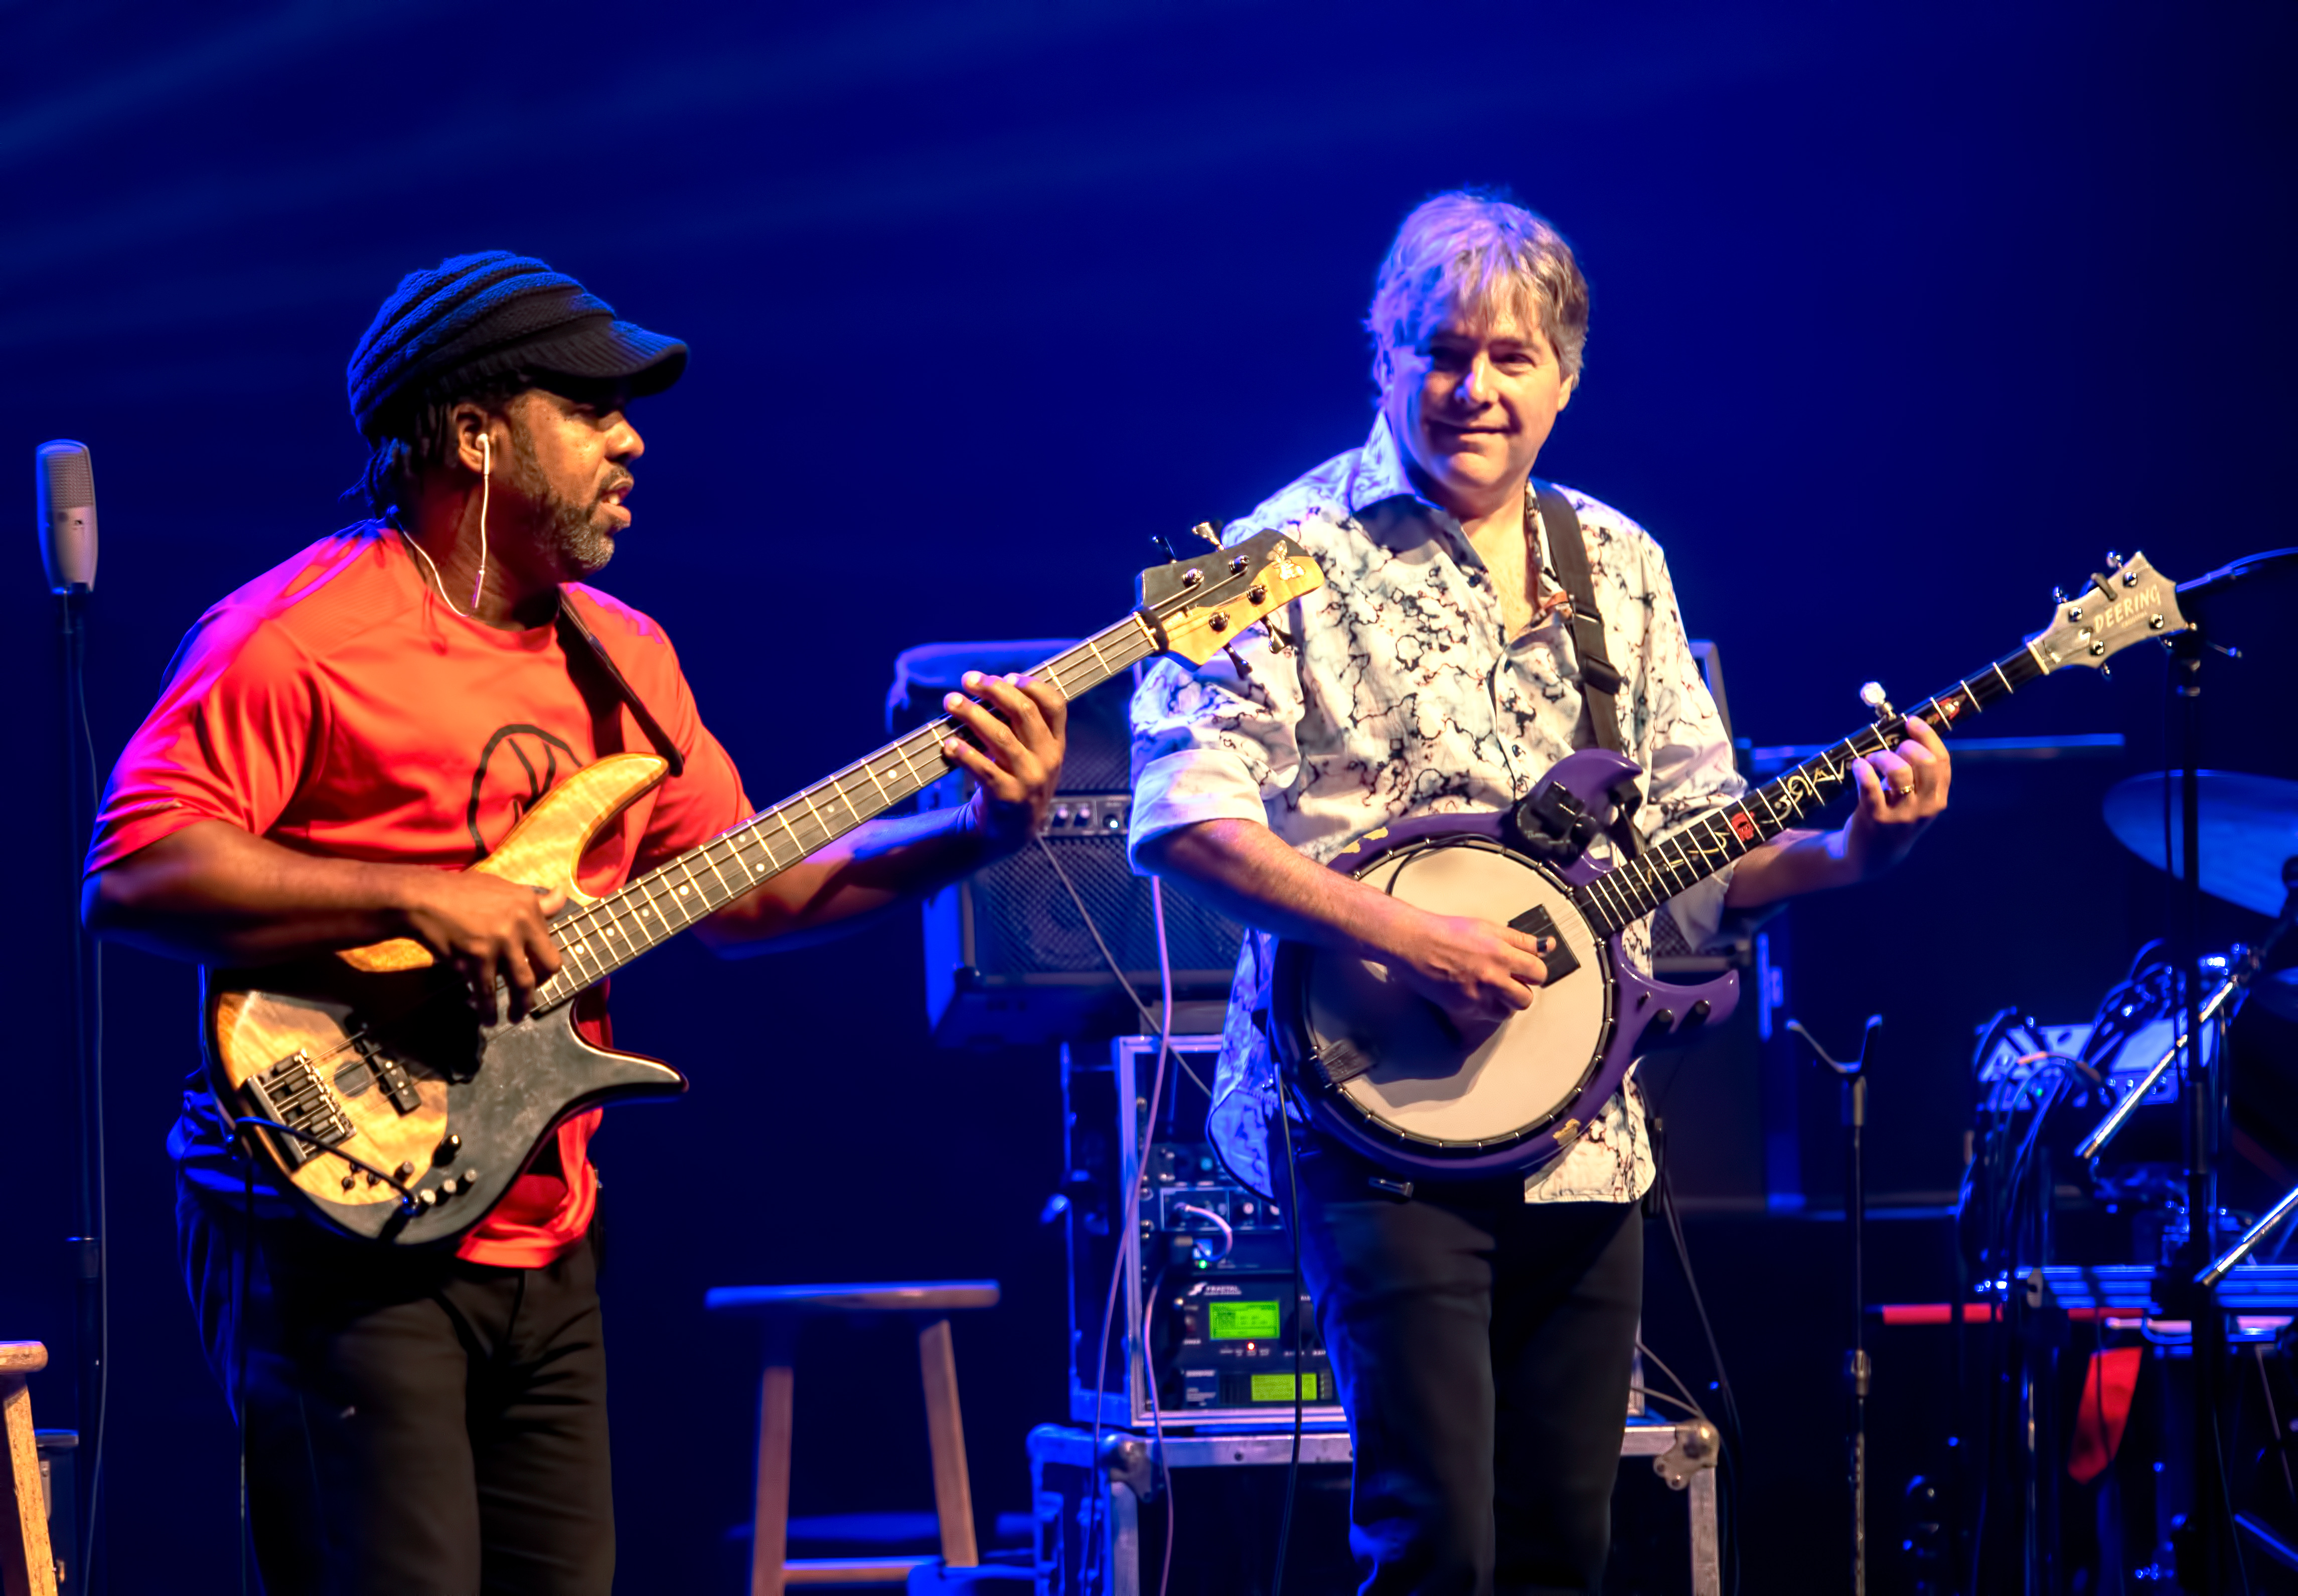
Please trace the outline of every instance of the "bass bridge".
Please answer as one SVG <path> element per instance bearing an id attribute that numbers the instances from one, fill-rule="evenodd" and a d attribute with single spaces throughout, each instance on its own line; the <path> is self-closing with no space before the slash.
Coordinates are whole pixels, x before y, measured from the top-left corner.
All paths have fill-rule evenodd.
<path id="1" fill-rule="evenodd" d="M 257 1116 L 285 1127 L 290 1134 L 275 1138 L 282 1144 L 278 1149 L 288 1170 L 298 1169 L 326 1149 L 347 1140 L 355 1129 L 330 1081 L 323 1079 L 308 1049 L 300 1050 L 246 1079 L 243 1088 Z"/>
<path id="2" fill-rule="evenodd" d="M 381 1043 L 364 1026 L 353 1028 L 349 1040 L 353 1054 L 327 1075 L 308 1048 L 301 1049 L 247 1079 L 243 1087 L 257 1116 L 287 1128 L 280 1151 L 291 1171 L 350 1138 L 357 1130 L 343 1102 L 378 1087 L 401 1116 L 419 1110 L 422 1101 L 403 1065 L 384 1051 Z"/>

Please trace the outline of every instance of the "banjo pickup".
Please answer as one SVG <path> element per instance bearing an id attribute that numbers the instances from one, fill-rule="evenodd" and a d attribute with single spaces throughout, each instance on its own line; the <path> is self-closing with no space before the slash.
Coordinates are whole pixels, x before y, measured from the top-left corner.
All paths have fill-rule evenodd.
<path id="1" fill-rule="evenodd" d="M 1311 1055 L 1313 1066 L 1326 1086 L 1336 1088 L 1368 1071 L 1375 1062 L 1372 1055 L 1343 1040 L 1335 1040 L 1325 1044 Z"/>
<path id="2" fill-rule="evenodd" d="M 286 1127 L 291 1135 L 273 1133 L 289 1170 L 298 1169 L 325 1148 L 349 1139 L 354 1129 L 330 1085 L 320 1078 L 308 1051 L 301 1050 L 246 1080 L 243 1087 L 258 1117 Z"/>
<path id="3" fill-rule="evenodd" d="M 1579 962 L 1556 925 L 1547 908 L 1536 906 L 1509 922 L 1510 928 L 1538 939 L 1553 941 L 1553 950 L 1539 955 L 1547 970 L 1546 985 L 1552 987 L 1579 968 Z"/>

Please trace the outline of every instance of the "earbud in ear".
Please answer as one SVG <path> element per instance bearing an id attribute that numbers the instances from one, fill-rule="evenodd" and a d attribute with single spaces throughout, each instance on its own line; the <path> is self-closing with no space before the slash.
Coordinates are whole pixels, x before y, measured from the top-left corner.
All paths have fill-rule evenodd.
<path id="1" fill-rule="evenodd" d="M 491 476 L 492 464 L 492 448 L 491 436 L 483 431 L 478 440 L 481 445 L 483 457 L 483 476 Z"/>

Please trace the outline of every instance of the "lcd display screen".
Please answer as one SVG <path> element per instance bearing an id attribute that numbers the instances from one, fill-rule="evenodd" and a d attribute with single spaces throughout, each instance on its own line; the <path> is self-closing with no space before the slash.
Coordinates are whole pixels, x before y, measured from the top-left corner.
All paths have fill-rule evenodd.
<path id="1" fill-rule="evenodd" d="M 1275 1339 L 1280 1333 L 1280 1303 L 1271 1301 L 1217 1301 L 1208 1303 L 1208 1335 L 1212 1340 Z"/>
<path id="2" fill-rule="evenodd" d="M 1280 1401 L 1289 1402 L 1294 1400 L 1295 1388 L 1293 1376 L 1286 1374 L 1255 1374 L 1250 1377 L 1250 1400 L 1255 1402 Z M 1313 1402 L 1320 1399 L 1322 1383 L 1319 1374 L 1309 1372 L 1301 1375 L 1299 1389 L 1302 1400 Z"/>

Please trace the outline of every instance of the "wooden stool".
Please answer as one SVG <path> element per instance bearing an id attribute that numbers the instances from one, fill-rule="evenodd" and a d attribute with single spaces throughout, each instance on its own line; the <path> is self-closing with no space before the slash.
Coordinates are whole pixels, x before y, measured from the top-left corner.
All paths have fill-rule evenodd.
<path id="1" fill-rule="evenodd" d="M 950 1311 L 996 1306 L 1001 1291 L 996 1281 L 719 1287 L 707 1293 L 708 1311 L 757 1314 L 765 1319 L 765 1356 L 761 1387 L 751 1585 L 752 1596 L 779 1596 L 789 1584 L 903 1584 L 918 1567 L 972 1567 L 979 1562 L 949 1319 Z M 798 1324 L 807 1315 L 889 1312 L 930 1315 L 918 1335 L 939 1533 L 940 1558 L 881 1558 L 786 1560 L 794 1385 L 794 1354 Z"/>
<path id="2" fill-rule="evenodd" d="M 0 1501 L 0 1596 L 56 1596 L 57 1585 L 47 1527 L 47 1510 L 31 1416 L 27 1377 L 45 1368 L 48 1355 L 41 1343 L 0 1343 L 0 1425 L 4 1425 L 7 1461 L 4 1494 Z"/>

